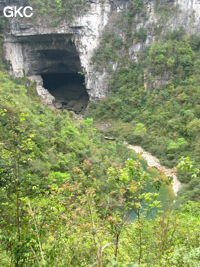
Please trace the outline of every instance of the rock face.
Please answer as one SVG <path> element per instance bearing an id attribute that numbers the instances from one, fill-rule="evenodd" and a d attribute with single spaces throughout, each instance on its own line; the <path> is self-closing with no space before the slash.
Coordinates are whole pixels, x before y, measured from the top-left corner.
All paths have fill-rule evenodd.
<path id="1" fill-rule="evenodd" d="M 181 28 L 190 34 L 199 34 L 200 22 L 200 0 L 143 0 L 144 4 L 145 12 L 145 16 L 136 15 L 137 21 L 133 27 L 133 31 L 138 31 L 139 29 L 144 28 L 147 30 L 147 36 L 145 42 L 137 42 L 132 45 L 129 49 L 130 56 L 136 58 L 139 51 L 144 48 L 156 39 L 157 31 L 160 31 L 160 35 L 164 34 L 169 31 L 176 30 Z"/>
<path id="2" fill-rule="evenodd" d="M 84 74 L 85 97 L 89 95 L 90 100 L 96 100 L 106 96 L 107 89 L 107 85 L 109 74 L 103 69 L 97 72 L 91 62 L 91 59 L 103 33 L 105 28 L 112 24 L 113 18 L 124 12 L 128 8 L 129 0 L 90 0 L 88 10 L 83 14 L 75 17 L 70 23 L 67 19 L 63 19 L 58 25 L 52 25 L 40 17 L 33 23 L 31 19 L 26 18 L 22 19 L 10 19 L 10 31 L 6 36 L 4 45 L 6 58 L 11 64 L 11 71 L 15 77 L 21 77 L 25 75 L 37 82 L 37 91 L 45 104 L 53 105 L 55 101 L 55 97 L 50 94 L 48 90 L 43 87 L 43 82 L 41 78 L 42 74 L 71 73 L 78 73 L 80 72 Z M 137 53 L 144 48 L 155 39 L 157 29 L 162 26 L 162 33 L 170 30 L 179 29 L 181 26 L 191 33 L 198 33 L 200 25 L 200 0 L 143 0 L 146 14 L 143 17 L 136 13 L 136 21 L 131 31 L 137 31 L 141 28 L 147 29 L 147 36 L 145 41 L 133 43 L 129 48 L 129 54 L 131 59 L 137 59 Z M 163 10 L 168 10 L 170 14 L 164 21 Z M 123 31 L 118 30 L 112 29 L 123 38 Z M 9 4 L 15 4 L 19 2 L 18 0 L 10 0 Z M 6 1 L 0 1 L 1 7 Z M 113 63 L 113 69 L 117 68 Z"/>
<path id="3" fill-rule="evenodd" d="M 42 20 L 42 18 L 38 18 L 37 24 L 32 24 L 29 19 L 14 19 L 10 20 L 10 32 L 6 37 L 4 45 L 6 58 L 11 64 L 11 70 L 15 77 L 29 76 L 37 82 L 38 86 L 37 91 L 45 103 L 52 104 L 54 99 L 42 86 L 42 82 L 40 78 L 41 74 L 48 73 L 76 73 L 81 72 L 85 74 L 85 86 L 89 95 L 91 100 L 100 98 L 105 96 L 106 86 L 105 75 L 96 73 L 90 63 L 94 50 L 98 45 L 100 37 L 112 11 L 112 5 L 110 1 L 104 1 L 104 4 L 99 1 L 91 1 L 89 9 L 84 15 L 77 17 L 70 23 L 66 20 L 64 20 L 56 26 L 46 25 Z"/>

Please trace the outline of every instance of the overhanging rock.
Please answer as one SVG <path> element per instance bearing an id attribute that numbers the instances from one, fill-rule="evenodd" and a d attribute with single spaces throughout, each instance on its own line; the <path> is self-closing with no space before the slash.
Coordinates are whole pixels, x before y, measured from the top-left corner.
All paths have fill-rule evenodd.
<path id="1" fill-rule="evenodd" d="M 41 95 L 43 102 L 54 105 L 55 97 L 43 87 L 43 80 L 39 77 L 44 77 L 45 74 L 59 74 L 74 75 L 78 78 L 80 73 L 84 75 L 84 80 L 81 85 L 85 87 L 86 92 L 84 98 L 87 94 L 90 100 L 95 100 L 105 96 L 107 88 L 107 80 L 105 74 L 97 73 L 91 63 L 91 59 L 99 43 L 100 38 L 112 12 L 112 5 L 110 1 L 92 1 L 87 12 L 80 16 L 75 17 L 71 23 L 66 20 L 61 21 L 59 25 L 53 26 L 39 18 L 36 24 L 32 24 L 31 20 L 27 19 L 15 19 L 10 20 L 10 32 L 6 37 L 4 44 L 6 58 L 11 64 L 11 73 L 16 77 L 20 77 L 27 76 L 36 81 L 38 86 L 37 91 Z"/>

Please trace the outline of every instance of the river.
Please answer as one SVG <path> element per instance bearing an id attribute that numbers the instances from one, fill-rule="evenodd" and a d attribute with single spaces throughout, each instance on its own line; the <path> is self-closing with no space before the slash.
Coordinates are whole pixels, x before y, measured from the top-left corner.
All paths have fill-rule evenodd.
<path id="1" fill-rule="evenodd" d="M 138 146 L 131 145 L 126 142 L 124 144 L 130 149 L 134 151 L 136 153 L 141 155 L 142 157 L 147 163 L 149 167 L 153 167 L 161 171 L 167 176 L 172 178 L 172 187 L 175 195 L 176 197 L 182 185 L 181 184 L 176 175 L 176 168 L 171 169 L 167 168 L 166 167 L 161 165 L 159 159 L 152 155 L 148 152 L 143 149 L 142 147 Z"/>

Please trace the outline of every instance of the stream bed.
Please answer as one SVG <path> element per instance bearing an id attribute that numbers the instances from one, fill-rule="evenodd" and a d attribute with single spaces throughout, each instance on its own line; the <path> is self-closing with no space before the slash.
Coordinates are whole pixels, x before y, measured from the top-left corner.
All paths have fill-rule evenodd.
<path id="1" fill-rule="evenodd" d="M 131 145 L 126 142 L 125 143 L 126 147 L 132 150 L 136 153 L 141 155 L 142 157 L 147 163 L 149 167 L 153 167 L 159 170 L 165 174 L 168 177 L 172 178 L 172 185 L 173 191 L 175 196 L 177 196 L 179 189 L 180 191 L 181 185 L 181 184 L 176 175 L 176 170 L 175 168 L 171 169 L 167 168 L 166 167 L 161 165 L 159 159 L 152 155 L 148 152 L 143 149 L 142 147 L 138 146 Z"/>

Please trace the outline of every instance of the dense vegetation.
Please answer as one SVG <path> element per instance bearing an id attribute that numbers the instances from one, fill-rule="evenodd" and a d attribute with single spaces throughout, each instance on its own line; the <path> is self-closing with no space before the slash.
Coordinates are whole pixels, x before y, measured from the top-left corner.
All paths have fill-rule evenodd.
<path id="1" fill-rule="evenodd" d="M 198 267 L 200 259 L 200 204 L 196 201 L 188 201 L 175 208 L 167 195 L 164 202 L 161 195 L 169 182 L 163 174 L 152 168 L 148 168 L 146 163 L 135 155 L 119 142 L 105 140 L 103 135 L 94 127 L 94 121 L 91 117 L 111 122 L 110 134 L 124 138 L 131 143 L 141 144 L 159 156 L 168 165 L 176 165 L 181 155 L 185 157 L 179 164 L 181 178 L 192 187 L 198 182 L 199 171 L 198 166 L 199 104 L 198 69 L 200 40 L 195 36 L 189 37 L 179 32 L 168 35 L 164 41 L 153 43 L 140 57 L 138 62 L 130 62 L 125 55 L 122 59 L 117 52 L 127 53 L 126 43 L 120 37 L 107 34 L 104 38 L 94 60 L 109 70 L 113 76 L 110 83 L 110 93 L 107 99 L 90 107 L 88 119 L 74 120 L 73 112 L 53 110 L 43 105 L 35 92 L 35 85 L 25 78 L 21 79 L 13 79 L 8 75 L 1 51 L 0 56 L 0 219 L 0 266 L 10 267 L 35 266 L 61 266 L 136 267 Z M 129 24 L 136 11 L 142 11 L 143 6 L 141 0 L 132 0 L 127 19 Z M 142 29 L 130 36 L 129 28 L 126 36 L 142 41 L 146 38 L 146 30 Z M 199 195 L 198 188 L 189 193 L 189 199 L 198 200 Z M 154 77 L 168 77 L 163 84 L 154 84 Z M 116 72 L 112 73 L 113 69 L 108 66 L 116 60 L 119 66 Z M 78 3 L 82 1 L 66 1 L 66 3 Z M 147 81 L 144 88 L 144 76 Z"/>
<path id="2" fill-rule="evenodd" d="M 72 121 L 72 113 L 53 111 L 41 104 L 34 91 L 34 86 L 26 79 L 13 80 L 5 73 L 0 72 L 0 91 L 1 96 L 0 107 L 0 186 L 1 212 L 0 221 L 1 229 L 0 264 L 6 266 L 110 266 L 129 266 L 137 263 L 142 266 L 162 266 L 168 266 L 173 262 L 194 264 L 198 261 L 199 253 L 196 247 L 199 239 L 197 235 L 199 213 L 198 206 L 194 203 L 188 204 L 181 213 L 174 212 L 173 217 L 170 211 L 168 216 L 163 214 L 159 197 L 159 189 L 162 183 L 162 176 L 155 170 L 146 168 L 144 162 L 135 161 L 135 156 L 123 146 L 112 142 L 104 141 L 103 137 L 93 127 L 91 118 L 80 121 Z M 179 232 L 172 238 L 172 234 L 178 225 L 182 225 Z M 185 228 L 187 229 L 188 240 L 181 238 Z M 188 257 L 182 257 L 186 249 L 189 251 Z M 174 249 L 169 249 L 178 242 L 179 246 Z M 192 232 L 188 232 L 189 225 L 193 225 Z M 189 221 L 185 222 L 185 216 L 189 216 Z M 163 236 L 168 240 L 164 242 Z M 163 233 L 163 225 L 166 231 Z"/>
<path id="3" fill-rule="evenodd" d="M 199 258 L 199 226 L 200 208 L 198 203 L 190 202 L 177 211 L 170 211 L 171 205 L 163 211 L 159 197 L 159 189 L 166 179 L 154 169 L 147 168 L 145 163 L 136 159 L 124 146 L 104 140 L 94 127 L 91 118 L 76 122 L 72 118 L 73 113 L 53 111 L 41 104 L 39 99 L 35 94 L 35 86 L 25 79 L 14 80 L 5 73 L 1 71 L 0 76 L 0 147 L 0 197 L 1 201 L 0 232 L 0 265 L 5 266 L 152 266 L 198 266 Z M 188 166 L 183 164 L 184 169 Z"/>
<path id="4" fill-rule="evenodd" d="M 200 43 L 200 38 L 194 35 L 188 36 L 182 30 L 169 33 L 160 41 L 155 41 L 143 52 L 139 56 L 139 62 L 129 61 L 125 56 L 121 62 L 118 56 L 126 50 L 122 43 L 118 46 L 119 42 L 116 37 L 112 36 L 105 46 L 106 37 L 108 32 L 102 40 L 102 45 L 97 51 L 93 61 L 97 62 L 98 68 L 106 66 L 107 70 L 114 62 L 118 62 L 119 66 L 115 72 L 110 71 L 112 77 L 109 87 L 109 94 L 106 99 L 97 104 L 92 104 L 89 114 L 94 116 L 98 120 L 109 121 L 112 125 L 109 130 L 110 135 L 121 136 L 133 144 L 139 144 L 160 158 L 165 165 L 172 167 L 177 165 L 181 158 L 190 157 L 197 168 L 200 162 L 199 152 L 200 145 L 199 141 L 200 125 L 200 104 L 199 100 L 200 96 L 199 77 Z M 198 175 L 193 178 L 189 175 L 180 171 L 179 176 L 181 182 L 188 184 L 185 189 L 185 197 L 198 200 L 200 196 L 200 184 Z"/>
<path id="5" fill-rule="evenodd" d="M 43 17 L 47 20 L 46 23 L 50 22 L 54 24 L 54 25 L 58 23 L 63 19 L 67 19 L 67 21 L 71 21 L 74 16 L 82 13 L 86 11 L 88 6 L 88 0 L 66 0 L 68 1 L 62 0 L 28 0 L 29 4 L 33 7 L 35 11 L 34 14 L 33 19 L 38 19 L 38 15 L 41 19 Z"/>

